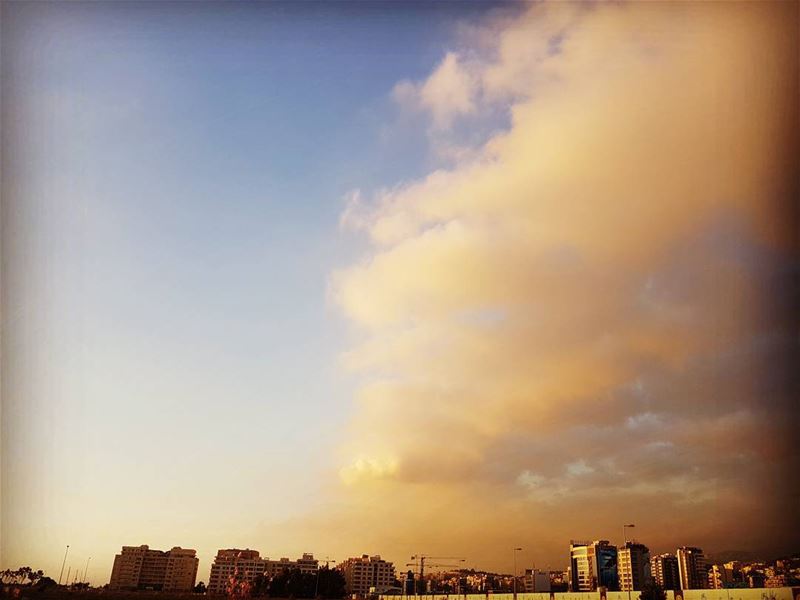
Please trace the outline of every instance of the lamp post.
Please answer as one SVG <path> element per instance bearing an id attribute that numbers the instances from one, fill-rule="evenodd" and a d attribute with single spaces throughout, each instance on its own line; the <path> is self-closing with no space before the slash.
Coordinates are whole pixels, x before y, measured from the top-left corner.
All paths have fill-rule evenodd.
<path id="1" fill-rule="evenodd" d="M 91 559 L 91 556 L 87 558 L 87 560 L 84 572 L 83 581 L 84 582 L 88 583 L 87 578 L 88 569 L 89 563 Z"/>
<path id="2" fill-rule="evenodd" d="M 69 546 L 67 543 L 64 558 L 62 562 L 62 565 L 59 577 L 58 584 L 59 585 L 61 584 L 64 568 L 69 548 Z"/>
<path id="3" fill-rule="evenodd" d="M 514 568 L 513 587 L 513 596 L 514 600 L 518 599 L 517 598 L 517 552 L 522 550 L 521 546 L 513 549 Z"/>
<path id="4" fill-rule="evenodd" d="M 316 581 L 315 588 L 315 598 L 319 598 L 319 589 L 320 569 L 318 564 Z M 326 573 L 330 562 L 334 560 L 327 556 L 325 557 L 326 567 Z"/>

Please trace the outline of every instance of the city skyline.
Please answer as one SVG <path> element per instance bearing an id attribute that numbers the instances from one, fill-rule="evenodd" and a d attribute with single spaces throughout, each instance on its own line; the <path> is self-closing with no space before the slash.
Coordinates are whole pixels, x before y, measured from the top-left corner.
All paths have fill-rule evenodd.
<path id="1" fill-rule="evenodd" d="M 515 547 L 514 571 L 510 573 L 496 573 L 465 565 L 468 559 L 461 557 L 454 563 L 431 563 L 430 559 L 453 559 L 457 557 L 410 556 L 412 563 L 394 563 L 374 554 L 366 554 L 337 561 L 328 557 L 321 560 L 309 552 L 294 560 L 287 557 L 270 559 L 255 549 L 227 548 L 217 550 L 206 584 L 199 572 L 196 550 L 176 546 L 167 551 L 152 549 L 148 545 L 126 546 L 115 557 L 110 582 L 105 587 L 112 591 L 196 592 L 195 583 L 206 594 L 214 596 L 237 595 L 233 590 L 243 586 L 247 592 L 290 571 L 315 577 L 321 569 L 334 569 L 344 573 L 341 582 L 347 592 L 362 597 L 375 592 L 415 595 L 427 589 L 428 593 L 507 591 L 511 587 L 516 595 L 518 580 L 522 580 L 521 592 L 595 592 L 600 590 L 629 592 L 646 590 L 653 583 L 663 590 L 677 592 L 684 590 L 795 587 L 800 583 L 800 553 L 767 561 L 727 557 L 713 558 L 697 547 L 681 546 L 675 552 L 652 555 L 647 544 L 627 540 L 617 547 L 606 540 L 587 542 L 570 540 L 570 565 L 565 569 L 517 567 L 516 552 L 525 548 Z M 448 590 L 446 581 L 458 574 L 456 588 Z M 86 570 L 83 575 L 76 575 L 74 581 L 86 586 Z M 62 581 L 65 555 L 57 583 Z M 588 548 L 589 563 L 582 564 Z M 429 567 L 423 578 L 423 563 Z M 475 577 L 483 581 L 475 587 Z M 64 584 L 73 585 L 69 577 Z M 609 568 L 614 572 L 603 573 Z"/>
<path id="2" fill-rule="evenodd" d="M 196 548 L 202 574 L 222 547 L 276 549 L 281 556 L 359 557 L 365 550 L 393 560 L 418 554 L 463 556 L 488 569 L 508 568 L 521 546 L 538 565 L 562 561 L 566 539 L 623 541 L 627 523 L 655 554 L 688 544 L 712 553 L 745 549 L 769 558 L 800 548 L 798 353 L 798 185 L 800 68 L 800 3 L 220 2 L 7 2 L 2 2 L 2 328 L 0 500 L 0 568 L 31 566 L 58 573 L 65 548 L 93 583 L 109 579 L 114 554 L 122 544 Z"/>

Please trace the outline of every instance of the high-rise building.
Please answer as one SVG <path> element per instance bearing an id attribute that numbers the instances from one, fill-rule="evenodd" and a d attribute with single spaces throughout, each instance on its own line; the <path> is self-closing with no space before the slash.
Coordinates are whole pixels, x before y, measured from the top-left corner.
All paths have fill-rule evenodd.
<path id="1" fill-rule="evenodd" d="M 395 570 L 392 563 L 384 560 L 378 555 L 370 556 L 366 555 L 348 559 L 340 563 L 337 567 L 342 573 L 345 580 L 347 593 L 362 596 L 369 594 L 373 589 L 379 593 L 393 587 L 395 579 Z"/>
<path id="2" fill-rule="evenodd" d="M 591 542 L 577 542 L 573 540 L 570 546 L 570 591 L 595 591 L 601 587 L 611 590 L 618 590 L 617 553 L 617 548 L 613 546 L 606 540 L 598 540 Z"/>
<path id="3" fill-rule="evenodd" d="M 708 582 L 708 570 L 705 557 L 701 548 L 693 547 L 689 547 L 685 546 L 678 549 L 676 553 L 678 562 L 679 576 L 681 589 L 685 590 L 692 589 L 703 589 L 707 588 Z"/>
<path id="4" fill-rule="evenodd" d="M 636 542 L 629 542 L 622 547 L 618 549 L 618 563 L 619 585 L 621 591 L 637 591 L 642 590 L 644 585 L 651 579 L 650 554 L 647 546 Z"/>
<path id="5" fill-rule="evenodd" d="M 114 590 L 190 591 L 194 587 L 199 563 L 195 550 L 175 547 L 168 551 L 151 550 L 146 544 L 141 546 L 123 546 L 121 553 L 115 556 L 109 587 Z"/>
<path id="6" fill-rule="evenodd" d="M 675 591 L 680 589 L 680 580 L 678 566 L 678 560 L 676 556 L 671 554 L 666 553 L 651 558 L 651 571 L 652 577 L 656 584 L 660 586 L 662 589 Z"/>

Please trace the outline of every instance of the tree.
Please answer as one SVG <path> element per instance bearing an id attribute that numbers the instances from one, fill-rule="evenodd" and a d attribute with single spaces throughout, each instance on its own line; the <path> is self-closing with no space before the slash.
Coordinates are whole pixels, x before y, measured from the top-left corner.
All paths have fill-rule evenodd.
<path id="1" fill-rule="evenodd" d="M 316 597 L 330 599 L 339 599 L 345 596 L 345 580 L 340 571 L 326 567 L 319 569 L 317 573 L 303 573 L 299 569 L 285 570 L 275 575 L 271 579 L 265 576 L 258 576 L 253 582 L 251 593 L 254 597 L 267 595 L 272 598 L 285 598 L 308 599 Z"/>
<path id="2" fill-rule="evenodd" d="M 3 584 L 10 585 L 33 585 L 44 576 L 42 570 L 38 570 L 34 571 L 31 567 L 25 566 L 15 570 L 11 569 L 0 571 L 0 580 Z"/>
<path id="3" fill-rule="evenodd" d="M 648 581 L 644 585 L 640 595 L 640 600 L 666 600 L 666 593 L 656 582 Z"/>
<path id="4" fill-rule="evenodd" d="M 193 588 L 193 592 L 199 594 L 205 594 L 206 592 L 206 587 L 203 581 L 201 581 Z"/>
<path id="5" fill-rule="evenodd" d="M 343 574 L 337 569 L 329 569 L 327 566 L 318 570 L 318 584 L 317 593 L 318 597 L 330 599 L 339 599 L 344 597 L 346 584 Z"/>

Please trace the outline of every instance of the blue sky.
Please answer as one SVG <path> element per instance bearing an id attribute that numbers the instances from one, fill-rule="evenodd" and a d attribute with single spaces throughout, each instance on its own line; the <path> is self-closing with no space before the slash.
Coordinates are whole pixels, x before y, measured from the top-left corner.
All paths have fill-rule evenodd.
<path id="1" fill-rule="evenodd" d="M 13 500 L 27 500 L 49 519 L 66 508 L 73 517 L 37 525 L 7 551 L 12 561 L 24 553 L 51 567 L 52 549 L 72 540 L 74 552 L 82 545 L 78 531 L 94 519 L 158 522 L 175 514 L 163 505 L 197 494 L 244 504 L 247 510 L 287 516 L 306 506 L 331 464 L 331 450 L 350 414 L 353 383 L 337 366 L 348 330 L 326 298 L 329 272 L 353 259 L 361 242 L 340 232 L 338 223 L 349 189 L 387 186 L 424 172 L 432 158 L 417 148 L 425 130 L 382 129 L 395 111 L 389 94 L 398 79 L 424 77 L 454 34 L 455 20 L 480 16 L 490 5 L 432 6 L 289 4 L 170 5 L 166 4 L 36 4 L 11 6 L 15 29 L 13 83 L 19 127 L 18 165 L 23 231 L 27 316 L 15 351 L 37 353 L 16 381 L 47 440 L 13 444 L 18 458 L 39 475 L 14 481 Z M 131 486 L 151 489 L 150 499 L 115 511 L 115 488 Z M 250 480 L 258 491 L 271 479 L 291 482 L 264 505 L 263 495 L 234 492 Z M 143 541 L 144 534 L 116 539 L 109 546 Z M 87 510 L 88 497 L 104 508 Z"/>

